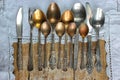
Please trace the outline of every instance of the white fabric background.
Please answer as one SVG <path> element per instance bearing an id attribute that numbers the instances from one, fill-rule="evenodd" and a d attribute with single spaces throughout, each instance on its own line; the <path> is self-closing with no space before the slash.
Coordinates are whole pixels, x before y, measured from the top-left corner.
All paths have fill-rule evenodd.
<path id="1" fill-rule="evenodd" d="M 11 39 L 7 38 L 11 36 L 16 36 L 16 18 L 17 12 L 20 7 L 23 7 L 24 12 L 24 16 L 23 23 L 24 21 L 23 28 L 23 36 L 29 36 L 29 31 L 28 16 L 27 12 L 29 7 L 39 8 L 44 11 L 45 14 L 50 2 L 54 1 L 55 2 L 58 4 L 61 10 L 61 14 L 64 10 L 68 9 L 72 9 L 71 8 L 74 2 L 81 2 L 84 6 L 85 4 L 85 2 L 89 2 L 91 4 L 93 11 L 98 7 L 102 8 L 107 16 L 109 25 L 110 32 L 109 34 L 108 32 L 108 37 L 110 33 L 110 49 L 112 58 L 111 57 L 112 65 L 112 76 L 111 80 L 120 80 L 120 73 L 119 75 L 120 69 L 120 53 L 119 55 L 120 49 L 120 42 L 119 44 L 120 38 L 120 18 L 120 0 L 116 1 L 118 0 L 4 0 L 4 3 L 2 7 L 2 0 L 0 2 L 0 36 L 1 34 L 0 39 L 0 80 L 14 80 L 14 75 L 12 74 L 13 68 L 12 64 L 13 60 L 12 53 L 9 53 L 9 40 Z M 34 34 L 37 35 L 36 30 L 35 28 Z M 107 73 L 110 75 L 109 71 L 109 67 Z M 14 38 L 13 41 L 16 41 Z"/>

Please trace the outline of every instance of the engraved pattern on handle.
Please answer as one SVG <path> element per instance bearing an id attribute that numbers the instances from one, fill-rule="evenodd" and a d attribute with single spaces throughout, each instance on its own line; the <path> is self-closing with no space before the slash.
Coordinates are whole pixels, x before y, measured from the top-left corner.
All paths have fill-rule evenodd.
<path id="1" fill-rule="evenodd" d="M 88 46 L 87 59 L 87 64 L 86 65 L 88 73 L 91 74 L 93 69 L 92 54 L 91 51 L 91 35 L 88 35 L 87 40 L 88 38 Z"/>
<path id="2" fill-rule="evenodd" d="M 29 48 L 29 52 L 28 65 L 28 71 L 32 71 L 33 69 L 33 53 L 32 48 L 33 48 L 32 35 L 32 29 L 31 27 L 30 34 L 30 39 Z"/>
<path id="3" fill-rule="evenodd" d="M 70 48 L 71 46 L 70 51 L 70 68 L 74 68 L 74 52 L 73 54 L 74 50 L 74 44 L 72 42 L 72 37 L 71 39 L 71 43 Z"/>
<path id="4" fill-rule="evenodd" d="M 84 59 L 84 38 L 82 38 L 82 43 L 81 56 L 81 60 L 80 69 L 84 69 L 86 67 Z"/>
<path id="5" fill-rule="evenodd" d="M 54 46 L 54 34 L 55 32 L 53 28 L 52 31 L 52 41 L 51 46 L 52 44 L 51 49 L 50 62 L 50 68 L 53 70 L 55 67 L 56 63 L 56 59 Z"/>
<path id="6" fill-rule="evenodd" d="M 67 31 L 65 34 L 65 49 L 64 58 L 63 62 L 64 60 L 63 65 L 63 71 L 67 71 Z"/>
<path id="7" fill-rule="evenodd" d="M 96 64 L 95 65 L 98 72 L 100 72 L 102 68 L 101 59 L 100 61 L 100 56 L 101 52 L 100 51 L 99 38 L 99 29 L 96 29 L 97 37 L 97 44 L 96 48 L 97 46 L 96 51 Z"/>
<path id="8" fill-rule="evenodd" d="M 58 61 L 57 68 L 60 69 L 61 67 L 61 62 L 60 64 L 61 60 L 61 37 L 59 37 L 59 48 L 58 57 Z"/>
<path id="9" fill-rule="evenodd" d="M 80 48 L 78 46 L 79 42 L 78 44 L 79 40 L 79 32 L 77 27 L 77 32 L 76 33 L 74 42 L 75 46 L 74 47 L 74 53 L 75 55 L 78 55 L 78 50 Z M 77 61 L 74 61 L 74 70 L 78 69 L 77 68 L 77 66 L 78 60 Z M 77 60 L 78 58 L 78 56 L 77 56 Z M 75 59 L 75 56 L 74 57 Z"/>
<path id="10" fill-rule="evenodd" d="M 17 62 L 18 70 L 23 70 L 23 63 L 22 50 L 22 39 L 20 38 L 18 38 L 18 49 Z"/>
<path id="11" fill-rule="evenodd" d="M 39 30 L 38 31 L 38 70 L 41 71 L 42 69 L 42 61 L 41 48 L 41 34 Z"/>

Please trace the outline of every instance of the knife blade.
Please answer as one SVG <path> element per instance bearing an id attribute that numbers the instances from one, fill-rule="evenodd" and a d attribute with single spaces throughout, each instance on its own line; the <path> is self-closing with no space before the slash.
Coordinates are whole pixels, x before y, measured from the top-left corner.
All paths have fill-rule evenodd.
<path id="1" fill-rule="evenodd" d="M 16 29 L 18 41 L 17 46 L 17 64 L 18 70 L 22 70 L 23 68 L 23 64 L 22 51 L 22 32 L 23 22 L 22 18 L 23 20 L 23 9 L 21 8 L 19 8 L 16 19 Z"/>

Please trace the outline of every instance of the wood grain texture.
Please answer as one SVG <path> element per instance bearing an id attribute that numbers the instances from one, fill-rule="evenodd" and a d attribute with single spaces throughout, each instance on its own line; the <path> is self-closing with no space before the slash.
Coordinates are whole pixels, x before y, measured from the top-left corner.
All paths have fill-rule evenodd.
<path id="1" fill-rule="evenodd" d="M 28 80 L 29 75 L 30 76 L 30 80 L 73 80 L 73 71 L 72 69 L 68 67 L 68 70 L 65 72 L 61 70 L 63 69 L 59 69 L 58 71 L 57 67 L 53 70 L 52 71 L 49 67 L 49 60 L 50 56 L 51 44 L 49 43 L 47 43 L 46 51 L 47 55 L 47 68 L 43 69 L 41 70 L 43 71 L 38 71 L 38 60 L 37 47 L 37 43 L 33 44 L 33 63 L 34 67 L 33 71 L 29 72 L 27 70 L 28 58 L 29 44 L 26 44 L 28 43 L 22 45 L 23 55 L 23 70 L 19 71 L 18 72 L 17 65 L 17 60 L 16 62 L 17 54 L 17 43 L 13 43 L 14 53 L 14 65 L 15 69 L 14 67 L 15 80 Z M 100 73 L 97 72 L 95 66 L 92 73 L 93 74 L 88 74 L 87 70 L 86 69 L 86 68 L 82 70 L 80 70 L 81 54 L 81 47 L 79 49 L 78 62 L 77 66 L 77 70 L 75 72 L 75 80 L 109 80 L 109 79 L 106 73 L 106 68 L 107 66 L 106 59 L 105 42 L 104 40 L 100 40 L 100 49 L 102 53 L 101 54 L 102 70 Z M 92 50 L 93 64 L 95 64 L 95 61 L 96 57 L 95 59 L 96 55 L 95 57 L 96 42 L 92 42 Z M 63 61 L 64 51 L 65 53 L 64 49 L 65 47 L 62 43 L 61 47 L 62 51 L 61 49 L 61 57 L 62 57 L 60 61 L 61 61 L 61 68 L 63 68 Z M 58 55 L 58 51 L 59 47 L 58 48 L 58 43 L 56 43 L 55 46 L 56 56 Z M 87 50 L 86 46 L 87 48 L 87 43 L 85 43 L 85 55 Z M 81 41 L 80 43 L 79 41 L 79 46 L 81 46 Z M 43 47 L 45 45 L 42 45 L 42 49 Z M 67 50 L 69 51 L 69 49 Z M 69 56 L 69 52 L 68 53 Z M 69 47 L 69 44 L 68 45 Z"/>

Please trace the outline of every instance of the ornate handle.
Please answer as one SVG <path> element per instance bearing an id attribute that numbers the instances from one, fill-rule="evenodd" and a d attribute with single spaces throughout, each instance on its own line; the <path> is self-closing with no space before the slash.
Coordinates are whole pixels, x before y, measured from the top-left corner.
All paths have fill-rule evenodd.
<path id="1" fill-rule="evenodd" d="M 23 68 L 23 63 L 22 50 L 22 39 L 20 38 L 18 38 L 18 49 L 17 62 L 18 70 L 22 70 Z"/>
<path id="2" fill-rule="evenodd" d="M 93 69 L 92 54 L 91 51 L 91 35 L 90 35 L 86 38 L 88 38 L 88 47 L 87 60 L 87 64 L 86 65 L 88 73 L 91 74 Z"/>

